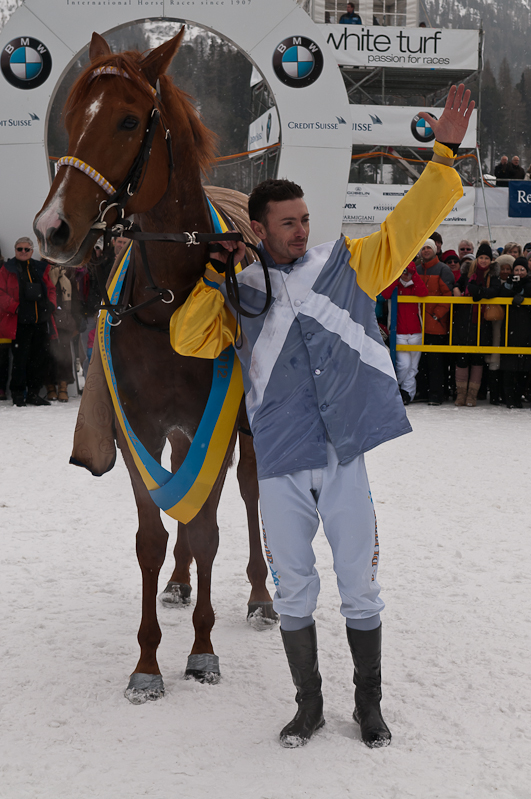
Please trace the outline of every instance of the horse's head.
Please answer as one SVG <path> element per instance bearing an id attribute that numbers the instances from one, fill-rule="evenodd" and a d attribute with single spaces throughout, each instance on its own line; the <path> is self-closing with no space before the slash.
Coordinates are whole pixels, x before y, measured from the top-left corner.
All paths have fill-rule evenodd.
<path id="1" fill-rule="evenodd" d="M 111 205 L 117 200 L 116 190 L 123 185 L 125 201 L 124 216 L 145 212 L 158 203 L 166 191 L 170 167 L 163 126 L 159 124 L 155 131 L 151 156 L 147 165 L 141 169 L 137 193 L 125 194 L 131 170 L 142 147 L 154 108 L 158 107 L 165 116 L 154 87 L 161 83 L 164 88 L 163 95 L 178 92 L 164 74 L 177 50 L 184 32 L 184 27 L 178 35 L 144 56 L 139 53 L 129 52 L 113 55 L 104 39 L 94 32 L 90 47 L 91 63 L 75 84 L 66 104 L 65 123 L 69 137 L 68 156 L 63 159 L 44 205 L 33 221 L 42 257 L 61 264 L 80 265 L 89 259 L 94 245 L 103 230 L 95 225 L 103 208 L 110 206 L 104 220 L 110 225 L 117 220 L 116 208 Z M 194 125 L 201 124 L 184 94 L 178 93 L 185 103 L 191 140 L 194 135 Z"/>

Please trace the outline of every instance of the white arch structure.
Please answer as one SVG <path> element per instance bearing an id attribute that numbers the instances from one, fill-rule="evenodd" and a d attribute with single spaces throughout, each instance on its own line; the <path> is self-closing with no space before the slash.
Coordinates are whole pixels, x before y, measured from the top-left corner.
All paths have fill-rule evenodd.
<path id="1" fill-rule="evenodd" d="M 293 0 L 27 0 L 10 18 L 0 36 L 1 69 L 0 76 L 0 173 L 2 177 L 3 210 L 0 216 L 0 245 L 5 256 L 11 257 L 14 240 L 20 235 L 31 235 L 33 219 L 49 190 L 46 137 L 48 116 L 56 87 L 77 56 L 88 44 L 94 30 L 102 34 L 125 23 L 157 18 L 185 22 L 203 27 L 229 41 L 245 53 L 269 83 L 278 111 L 281 129 L 281 149 L 278 175 L 299 182 L 304 189 L 312 219 L 312 244 L 333 239 L 340 235 L 351 153 L 351 130 L 348 98 L 338 66 L 317 25 Z M 274 68 L 273 57 L 278 61 L 288 46 L 301 47 L 302 58 L 308 55 L 308 46 L 317 59 L 312 78 L 319 74 L 318 63 L 322 58 L 322 71 L 310 85 L 287 85 L 282 67 Z M 36 82 L 32 83 L 34 73 L 35 49 L 42 56 L 44 66 Z M 16 49 L 21 47 L 15 59 L 9 60 Z"/>

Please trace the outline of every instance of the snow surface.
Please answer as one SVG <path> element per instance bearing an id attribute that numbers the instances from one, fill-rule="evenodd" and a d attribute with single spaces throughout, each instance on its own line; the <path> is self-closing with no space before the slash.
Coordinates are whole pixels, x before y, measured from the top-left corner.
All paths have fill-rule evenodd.
<path id="1" fill-rule="evenodd" d="M 78 400 L 65 406 L 16 408 L 3 402 L 0 408 L 1 658 L 0 745 L 0 798 L 5 799 L 128 799 L 137 797 L 207 799 L 282 799 L 364 797 L 383 799 L 529 799 L 531 792 L 530 590 L 531 550 L 529 511 L 531 420 L 529 409 L 511 411 L 482 404 L 476 408 L 409 406 L 414 433 L 368 454 L 367 460 L 378 517 L 381 551 L 380 580 L 387 608 L 384 614 L 384 715 L 393 733 L 392 746 L 383 750 L 366 749 L 351 718 L 353 703 L 352 670 L 328 547 L 321 533 L 316 544 L 323 589 L 316 614 L 327 726 L 304 749 L 282 750 L 277 741 L 279 729 L 294 715 L 294 694 L 277 629 L 257 633 L 245 622 L 247 535 L 234 469 L 229 475 L 220 510 L 221 543 L 212 583 L 217 620 L 212 640 L 221 661 L 222 681 L 213 687 L 182 679 L 192 639 L 191 609 L 159 609 L 163 636 L 159 658 L 166 685 L 165 699 L 134 707 L 122 695 L 138 655 L 136 636 L 140 612 L 140 575 L 135 556 L 136 512 L 127 472 L 120 458 L 112 472 L 99 480 L 68 464 Z M 172 571 L 169 554 L 159 582 L 163 588 Z M 172 553 L 175 527 L 166 516 Z"/>

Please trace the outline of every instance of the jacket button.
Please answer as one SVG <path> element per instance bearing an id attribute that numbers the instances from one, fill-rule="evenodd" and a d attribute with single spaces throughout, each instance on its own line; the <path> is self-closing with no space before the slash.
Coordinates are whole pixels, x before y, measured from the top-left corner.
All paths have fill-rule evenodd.
<path id="1" fill-rule="evenodd" d="M 299 300 L 295 300 L 294 303 L 295 306 L 297 307 L 301 305 L 301 301 Z"/>
<path id="2" fill-rule="evenodd" d="M 314 373 L 315 375 L 319 375 L 321 374 L 321 370 L 319 369 L 315 369 Z"/>
<path id="3" fill-rule="evenodd" d="M 324 412 L 325 411 L 327 410 L 328 406 L 327 404 L 324 404 L 320 406 L 320 410 Z"/>
<path id="4" fill-rule="evenodd" d="M 313 333 L 307 333 L 305 337 L 308 341 L 309 340 L 313 337 Z"/>

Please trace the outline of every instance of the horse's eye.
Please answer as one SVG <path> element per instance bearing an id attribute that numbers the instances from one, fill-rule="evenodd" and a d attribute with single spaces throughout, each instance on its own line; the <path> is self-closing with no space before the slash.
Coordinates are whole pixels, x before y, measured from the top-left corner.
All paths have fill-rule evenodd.
<path id="1" fill-rule="evenodd" d="M 122 129 L 130 131 L 134 130 L 138 127 L 139 121 L 135 117 L 127 116 L 122 122 L 120 126 Z"/>

